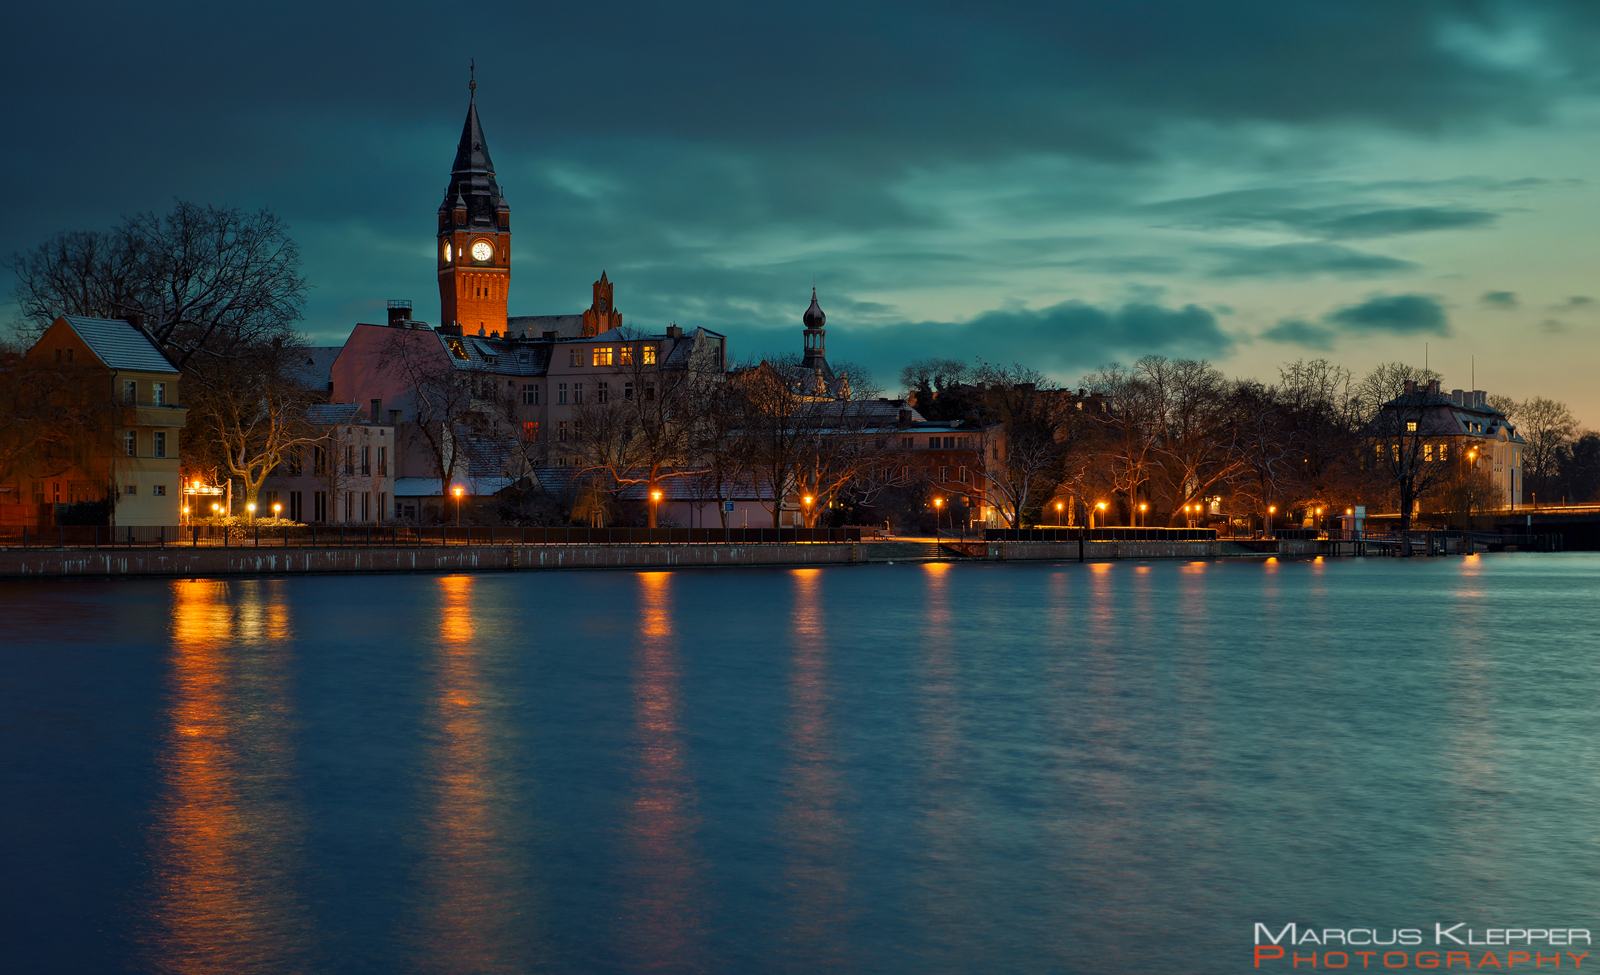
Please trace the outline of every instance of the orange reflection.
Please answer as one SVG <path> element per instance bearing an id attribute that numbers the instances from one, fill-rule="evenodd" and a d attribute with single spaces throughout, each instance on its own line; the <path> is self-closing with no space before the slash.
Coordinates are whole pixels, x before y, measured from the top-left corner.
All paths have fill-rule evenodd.
<path id="1" fill-rule="evenodd" d="M 474 576 L 462 575 L 439 578 L 438 628 L 438 673 L 430 712 L 438 743 L 429 765 L 432 808 L 423 819 L 427 842 L 419 883 L 421 969 L 440 972 L 511 972 L 524 970 L 522 959 L 512 960 L 511 943 L 529 935 L 530 918 L 538 916 L 515 886 L 515 858 L 505 849 L 501 811 L 505 803 L 493 753 L 491 684 L 482 675 L 473 596 Z"/>
<path id="2" fill-rule="evenodd" d="M 795 946 L 828 962 L 843 963 L 842 942 L 837 933 L 845 918 L 848 891 L 847 852 L 841 847 L 846 823 L 838 810 L 841 797 L 828 712 L 832 693 L 828 670 L 828 649 L 821 593 L 822 569 L 798 569 L 791 572 L 794 583 L 794 603 L 791 618 L 793 661 L 790 682 L 791 712 L 788 729 L 790 761 L 786 774 L 786 803 L 781 826 L 788 850 L 785 871 L 793 899 L 788 912 L 792 922 L 789 938 Z"/>
<path id="3" fill-rule="evenodd" d="M 634 677 L 635 718 L 638 747 L 635 775 L 636 790 L 625 834 L 631 851 L 630 876 L 623 911 L 623 937 L 641 967 L 676 970 L 690 962 L 702 928 L 695 911 L 696 859 L 692 851 L 695 797 L 687 769 L 680 725 L 679 648 L 674 630 L 670 594 L 671 572 L 640 573 L 641 607 Z"/>
<path id="4" fill-rule="evenodd" d="M 254 581 L 230 584 L 213 580 L 185 580 L 171 584 L 173 658 L 171 728 L 159 759 L 165 786 L 153 830 L 155 858 L 154 928 L 147 936 L 157 968 L 165 971 L 207 973 L 278 963 L 290 966 L 311 947 L 311 921 L 292 890 L 302 825 L 285 794 L 293 757 L 284 732 L 289 709 L 276 643 L 288 635 L 288 614 L 274 583 Z"/>

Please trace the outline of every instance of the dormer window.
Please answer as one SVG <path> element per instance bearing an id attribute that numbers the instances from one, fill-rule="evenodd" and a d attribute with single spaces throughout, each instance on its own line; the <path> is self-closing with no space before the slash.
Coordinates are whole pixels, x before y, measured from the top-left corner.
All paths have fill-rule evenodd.
<path id="1" fill-rule="evenodd" d="M 1415 421 L 1408 421 L 1406 425 L 1407 429 L 1407 432 L 1413 433 L 1417 431 L 1418 427 L 1418 423 Z"/>

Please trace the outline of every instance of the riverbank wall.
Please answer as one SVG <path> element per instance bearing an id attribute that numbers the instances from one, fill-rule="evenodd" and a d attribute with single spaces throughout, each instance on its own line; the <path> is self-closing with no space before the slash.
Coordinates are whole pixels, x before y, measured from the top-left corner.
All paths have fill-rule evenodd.
<path id="1" fill-rule="evenodd" d="M 1318 542 L 1274 542 L 1186 541 L 1057 542 L 978 542 L 941 544 L 933 542 L 883 541 L 860 543 L 689 545 L 523 545 L 388 547 L 138 547 L 122 549 L 0 549 L 0 578 L 127 577 L 155 576 L 180 577 L 275 575 L 338 573 L 449 572 L 718 567 L 776 567 L 934 561 L 1089 561 L 1284 557 L 1303 558 L 1319 556 Z"/>

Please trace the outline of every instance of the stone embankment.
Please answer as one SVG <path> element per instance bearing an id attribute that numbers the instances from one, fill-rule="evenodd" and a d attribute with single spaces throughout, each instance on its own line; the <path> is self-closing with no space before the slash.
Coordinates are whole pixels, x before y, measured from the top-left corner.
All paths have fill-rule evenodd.
<path id="1" fill-rule="evenodd" d="M 774 567 L 932 561 L 1074 561 L 1288 557 L 1303 558 L 1324 554 L 1322 542 L 1280 542 L 1186 541 L 1117 541 L 1061 542 L 976 542 L 939 544 L 931 541 L 879 541 L 860 543 L 641 545 L 456 545 L 409 547 L 254 547 L 180 546 L 113 549 L 0 549 L 0 578 L 281 575 L 332 573 L 444 572 L 709 567 Z"/>

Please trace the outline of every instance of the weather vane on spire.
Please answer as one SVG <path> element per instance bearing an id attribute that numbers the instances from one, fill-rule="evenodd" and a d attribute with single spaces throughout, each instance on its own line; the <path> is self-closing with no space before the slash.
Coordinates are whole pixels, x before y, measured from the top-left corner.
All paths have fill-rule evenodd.
<path id="1" fill-rule="evenodd" d="M 469 59 L 469 91 L 475 92 L 476 85 L 475 80 L 475 59 Z"/>

